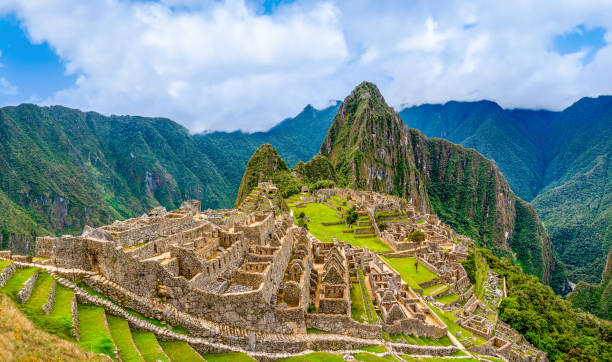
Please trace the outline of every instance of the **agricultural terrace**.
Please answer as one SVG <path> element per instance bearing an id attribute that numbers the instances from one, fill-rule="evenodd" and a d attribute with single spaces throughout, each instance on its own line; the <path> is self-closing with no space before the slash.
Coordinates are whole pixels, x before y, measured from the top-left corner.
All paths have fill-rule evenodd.
<path id="1" fill-rule="evenodd" d="M 399 258 L 388 258 L 382 255 L 381 258 L 400 274 L 403 280 L 414 290 L 421 290 L 420 284 L 436 279 L 438 276 L 426 267 L 423 263 L 419 263 L 418 270 L 415 265 L 416 259 L 415 257 Z"/>

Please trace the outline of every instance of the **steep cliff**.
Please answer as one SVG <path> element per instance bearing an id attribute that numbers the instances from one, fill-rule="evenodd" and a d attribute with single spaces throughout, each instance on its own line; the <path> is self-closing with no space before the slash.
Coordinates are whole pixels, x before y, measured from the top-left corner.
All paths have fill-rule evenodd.
<path id="1" fill-rule="evenodd" d="M 409 129 L 388 105 L 374 84 L 363 82 L 343 102 L 321 147 L 321 154 L 328 156 L 336 170 L 339 185 L 349 187 L 372 190 L 406 197 L 420 210 L 435 213 L 461 233 L 468 235 L 500 255 L 512 255 L 526 272 L 537 276 L 547 283 L 553 282 L 553 288 L 560 292 L 566 283 L 562 270 L 557 265 L 549 239 L 531 206 L 514 195 L 507 182 L 494 163 L 475 151 L 440 139 L 428 139 L 420 131 Z"/>

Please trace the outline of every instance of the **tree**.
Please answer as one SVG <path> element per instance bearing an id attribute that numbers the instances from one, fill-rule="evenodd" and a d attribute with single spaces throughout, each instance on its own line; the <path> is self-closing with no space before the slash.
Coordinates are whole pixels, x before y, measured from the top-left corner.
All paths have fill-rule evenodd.
<path id="1" fill-rule="evenodd" d="M 415 266 L 415 271 L 418 272 L 418 262 L 420 255 L 420 251 L 422 242 L 426 239 L 426 235 L 423 231 L 419 230 L 414 230 L 407 236 L 408 240 L 417 243 L 417 252 Z"/>

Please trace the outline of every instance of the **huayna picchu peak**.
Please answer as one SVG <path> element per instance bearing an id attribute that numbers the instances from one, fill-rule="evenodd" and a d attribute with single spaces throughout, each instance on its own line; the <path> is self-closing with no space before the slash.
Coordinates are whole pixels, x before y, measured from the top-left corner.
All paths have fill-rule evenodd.
<path id="1" fill-rule="evenodd" d="M 66 202 L 61 225 L 91 223 L 74 235 L 49 235 L 59 211 L 41 205 L 32 213 L 21 197 L 25 190 L 9 189 L 6 204 L 47 228 L 29 234 L 36 239 L 33 256 L 0 250 L 0 296 L 13 315 L 28 319 L 41 329 L 74 344 L 80 354 L 95 352 L 116 360 L 161 361 L 244 360 L 281 361 L 324 360 L 336 361 L 429 360 L 541 361 L 567 359 L 577 353 L 587 338 L 595 349 L 584 352 L 602 361 L 612 356 L 611 323 L 573 308 L 573 304 L 553 292 L 566 293 L 568 282 L 533 206 L 516 196 L 495 163 L 475 150 L 410 129 L 387 103 L 374 83 L 362 82 L 336 107 L 321 111 L 306 107 L 295 126 L 289 119 L 266 135 L 235 133 L 235 142 L 244 142 L 244 148 L 232 153 L 207 157 L 207 152 L 228 148 L 228 134 L 191 135 L 170 120 L 104 116 L 54 107 L 23 106 L 0 111 L 0 119 L 32 146 L 31 174 L 37 175 L 34 165 L 51 165 L 53 156 L 67 159 L 55 173 L 69 180 L 81 169 L 92 199 L 75 197 L 85 192 L 80 189 Z M 307 160 L 299 147 L 288 164 L 274 145 L 283 129 L 294 134 L 309 119 L 321 126 L 320 112 L 336 112 L 317 148 Z M 600 286 L 580 284 L 570 299 L 581 308 L 605 316 L 610 294 L 610 256 Z M 245 162 L 237 193 L 227 193 L 204 180 L 223 179 L 223 188 L 231 188 L 239 162 Z M 62 152 L 48 155 L 45 132 L 59 134 Z M 96 200 L 103 200 L 113 222 L 93 218 Z M 29 187 L 26 200 L 36 199 L 46 186 L 66 195 L 60 185 Z M 21 148 L 9 147 L 4 151 L 14 158 L 28 159 Z M 179 209 L 168 211 L 165 205 L 175 205 L 181 196 L 198 198 L 181 202 Z M 75 208 L 90 212 L 73 220 L 68 210 Z M 87 146 L 79 150 L 70 139 L 84 140 Z M 234 208 L 224 208 L 235 194 Z M 78 134 L 67 125 L 71 121 L 78 126 Z M 17 171 L 10 177 L 27 179 Z M 118 198 L 126 188 L 131 196 Z M 59 116 L 56 125 L 47 120 Z M 42 126 L 43 136 L 33 130 Z"/>
<path id="2" fill-rule="evenodd" d="M 523 267 L 526 272 L 536 275 L 561 293 L 567 286 L 562 268 L 557 263 L 548 237 L 531 205 L 517 198 L 495 164 L 477 152 L 440 139 L 428 139 L 420 131 L 408 128 L 394 110 L 388 106 L 376 86 L 364 81 L 344 101 L 337 114 L 321 148 L 321 153 L 329 157 L 337 172 L 339 185 L 352 188 L 371 190 L 405 197 L 423 212 L 434 212 L 458 231 L 477 240 L 481 246 L 489 247 L 501 254 L 512 255 Z"/>

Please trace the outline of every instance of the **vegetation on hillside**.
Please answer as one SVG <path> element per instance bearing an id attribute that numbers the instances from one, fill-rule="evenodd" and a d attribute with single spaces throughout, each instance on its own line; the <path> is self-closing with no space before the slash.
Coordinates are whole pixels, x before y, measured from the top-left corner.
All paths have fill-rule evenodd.
<path id="1" fill-rule="evenodd" d="M 551 288 L 542 284 L 536 277 L 524 274 L 519 266 L 511 264 L 508 260 L 499 258 L 485 248 L 477 251 L 485 258 L 489 268 L 495 271 L 502 277 L 506 277 L 508 292 L 508 297 L 503 299 L 500 306 L 500 318 L 525 336 L 530 343 L 547 353 L 548 357 L 551 361 L 562 360 L 585 361 L 600 361 L 612 359 L 612 323 L 602 320 L 573 308 L 570 302 L 555 294 Z"/>
<path id="2" fill-rule="evenodd" d="M 601 96 L 597 98 L 583 98 L 561 112 L 522 110 L 505 110 L 491 101 L 467 102 L 449 102 L 443 105 L 424 105 L 407 108 L 401 111 L 400 115 L 407 125 L 422 130 L 428 137 L 441 137 L 474 149 L 495 161 L 513 189 L 523 199 L 531 201 L 549 234 L 556 252 L 567 269 L 567 274 L 573 282 L 583 280 L 594 284 L 599 283 L 606 256 L 612 244 L 612 228 L 608 226 L 612 217 L 611 197 L 612 193 L 612 165 L 610 159 L 612 145 L 612 96 Z"/>
<path id="3" fill-rule="evenodd" d="M 440 139 L 428 139 L 419 131 L 407 129 L 397 114 L 387 104 L 375 85 L 364 81 L 345 99 L 321 147 L 321 154 L 328 156 L 335 169 L 338 185 L 342 187 L 364 189 L 407 197 L 417 209 L 436 213 L 446 223 L 462 234 L 472 237 L 479 245 L 494 250 L 497 255 L 515 255 L 518 262 L 525 267 L 525 271 L 536 275 L 561 293 L 567 286 L 562 267 L 558 267 L 549 239 L 530 205 L 521 202 L 512 192 L 508 184 L 495 164 L 477 152 Z M 516 212 L 515 203 L 525 207 L 525 212 Z M 509 243 L 508 236 L 517 239 Z M 525 248 L 531 252 L 524 252 L 518 248 Z"/>

